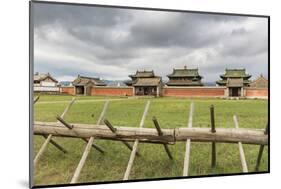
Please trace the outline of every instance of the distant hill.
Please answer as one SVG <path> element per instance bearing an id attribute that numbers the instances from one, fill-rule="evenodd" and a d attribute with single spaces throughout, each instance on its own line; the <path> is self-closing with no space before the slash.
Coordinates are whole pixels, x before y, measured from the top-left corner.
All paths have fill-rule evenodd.
<path id="1" fill-rule="evenodd" d="M 204 82 L 204 84 L 203 82 L 204 86 L 216 86 L 216 83 L 214 82 Z"/>
<path id="2" fill-rule="evenodd" d="M 59 84 L 61 86 L 72 86 L 72 82 L 68 81 L 60 81 Z"/>
<path id="3" fill-rule="evenodd" d="M 114 86 L 119 87 L 117 86 L 123 87 L 121 86 L 126 86 L 126 85 L 123 80 L 101 80 L 107 84 L 107 86 Z"/>

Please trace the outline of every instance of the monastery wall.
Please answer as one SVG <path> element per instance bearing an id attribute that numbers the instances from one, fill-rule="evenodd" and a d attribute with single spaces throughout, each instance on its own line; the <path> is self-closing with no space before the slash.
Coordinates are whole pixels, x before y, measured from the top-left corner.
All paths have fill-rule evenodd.
<path id="1" fill-rule="evenodd" d="M 163 87 L 162 94 L 164 96 L 168 96 L 185 97 L 224 97 L 226 87 L 219 87 L 213 86 L 215 87 Z"/>
<path id="2" fill-rule="evenodd" d="M 245 91 L 245 96 L 248 98 L 268 98 L 268 88 L 256 88 L 248 87 L 244 89 Z"/>
<path id="3" fill-rule="evenodd" d="M 59 89 L 60 93 L 64 94 L 75 95 L 75 92 L 74 87 L 60 87 L 60 91 Z"/>
<path id="4" fill-rule="evenodd" d="M 102 87 L 95 86 L 91 88 L 91 95 L 94 96 L 133 96 L 133 87 L 110 87 L 108 86 Z"/>

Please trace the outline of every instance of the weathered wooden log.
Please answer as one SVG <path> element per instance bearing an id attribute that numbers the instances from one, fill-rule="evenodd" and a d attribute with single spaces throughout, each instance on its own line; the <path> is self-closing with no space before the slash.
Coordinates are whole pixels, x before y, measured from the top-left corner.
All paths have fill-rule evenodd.
<path id="1" fill-rule="evenodd" d="M 84 151 L 81 159 L 76 169 L 73 177 L 72 178 L 70 183 L 75 183 L 77 182 L 80 175 L 82 169 L 86 161 L 88 155 L 90 151 L 91 147 L 93 143 L 94 138 L 92 136 L 89 140 L 89 142 L 88 142 Z"/>
<path id="2" fill-rule="evenodd" d="M 163 133 L 157 120 L 156 117 L 152 117 L 154 118 L 152 119 L 155 126 L 157 130 L 159 136 L 163 136 Z M 164 148 L 167 154 L 170 159 L 174 159 L 173 158 L 169 149 L 167 145 L 168 144 L 163 144 L 164 146 Z"/>
<path id="3" fill-rule="evenodd" d="M 33 100 L 33 104 L 34 104 L 39 100 L 40 96 L 38 96 Z"/>
<path id="4" fill-rule="evenodd" d="M 107 100 L 104 105 L 103 109 L 97 122 L 97 125 L 101 125 L 103 121 L 104 117 L 108 107 L 109 101 L 110 100 Z"/>
<path id="5" fill-rule="evenodd" d="M 55 117 L 57 118 L 57 120 L 70 130 L 71 130 L 77 135 L 76 131 L 72 129 L 75 128 L 73 127 L 75 126 L 68 123 L 62 118 L 59 116 Z M 99 152 L 104 153 L 104 149 L 103 151 L 102 148 L 97 145 L 93 143 L 92 146 L 94 148 L 98 150 Z M 84 138 L 81 139 L 84 140 L 87 144 L 89 140 Z"/>
<path id="6" fill-rule="evenodd" d="M 241 163 L 243 172 L 248 172 L 248 169 L 246 160 L 244 152 L 243 146 L 241 142 L 238 142 L 238 143 L 240 158 Z M 235 128 L 239 129 L 237 128 L 239 128 L 238 119 L 237 121 L 237 117 L 238 116 L 234 115 L 233 118 Z"/>
<path id="7" fill-rule="evenodd" d="M 105 153 L 105 150 L 99 146 L 93 143 L 92 146 L 94 148 L 101 153 Z M 83 138 L 81 139 L 84 140 L 87 144 L 89 141 L 89 139 Z"/>
<path id="8" fill-rule="evenodd" d="M 61 116 L 59 117 L 64 118 L 69 110 L 72 106 L 75 101 L 76 98 L 74 96 L 71 101 L 67 107 L 66 107 L 64 111 L 61 115 Z"/>
<path id="9" fill-rule="evenodd" d="M 128 164 L 124 175 L 123 180 L 128 180 L 129 178 L 130 172 L 133 165 L 134 160 L 137 152 L 137 148 L 139 143 L 139 141 L 140 140 L 136 139 L 133 146 L 133 150 L 132 150 Z M 142 116 L 142 118 L 140 124 L 140 128 L 143 128 L 145 119 L 149 108 L 150 102 L 149 100 L 146 104 L 144 112 Z"/>
<path id="10" fill-rule="evenodd" d="M 112 133 L 106 126 L 102 125 L 78 124 L 72 124 L 75 126 L 71 131 L 67 128 L 63 127 L 58 123 L 54 122 L 36 122 L 34 125 L 34 134 L 37 135 L 49 134 L 53 134 L 53 136 L 71 137 L 78 138 L 89 138 L 93 136 L 96 139 L 103 139 L 114 140 L 123 141 L 121 140 L 128 141 L 134 141 L 138 138 L 140 142 L 157 143 L 162 143 L 173 144 L 175 143 L 174 138 L 174 129 L 162 129 L 163 136 L 159 136 L 156 130 L 152 128 L 146 128 L 124 127 L 114 127 L 117 129 L 116 133 Z"/>
<path id="11" fill-rule="evenodd" d="M 264 145 L 260 145 L 259 151 L 258 154 L 257 162 L 255 167 L 255 171 L 259 171 L 260 164 L 262 157 L 262 156 L 264 149 Z"/>
<path id="12" fill-rule="evenodd" d="M 52 137 L 52 136 L 50 133 L 40 149 L 39 150 L 35 157 L 33 161 L 33 169 L 35 169 L 40 158 L 44 152 L 46 148 Z"/>
<path id="13" fill-rule="evenodd" d="M 106 119 L 105 118 L 104 122 L 107 127 L 114 133 L 116 133 L 117 129 L 113 127 L 113 125 Z"/>
<path id="14" fill-rule="evenodd" d="M 212 151 L 211 151 L 212 153 L 211 166 L 213 170 L 213 172 L 216 166 L 216 145 L 214 141 L 212 143 L 212 149 L 211 147 Z M 214 107 L 215 106 L 211 105 L 210 110 L 211 127 L 211 132 L 214 133 L 216 132 L 215 125 L 215 118 L 214 111 Z"/>
<path id="15" fill-rule="evenodd" d="M 71 128 L 72 130 L 74 126 L 67 123 L 64 119 L 59 116 L 56 116 L 56 119 L 66 127 L 71 130 Z"/>
<path id="16" fill-rule="evenodd" d="M 257 159 L 257 162 L 255 167 L 255 171 L 259 171 L 259 168 L 262 156 L 264 149 L 264 145 L 262 145 L 264 144 L 260 145 L 259 151 Z M 264 132 L 265 135 L 268 135 L 268 123 Z"/>
<path id="17" fill-rule="evenodd" d="M 239 141 L 246 144 L 262 144 L 267 145 L 268 143 L 268 136 L 264 134 L 264 130 L 262 129 L 251 129 L 241 128 L 237 129 L 233 128 L 216 128 L 216 133 L 211 133 L 209 128 L 178 128 L 176 129 L 175 130 L 175 140 L 178 141 L 186 141 L 187 139 L 191 139 L 192 141 L 201 142 L 212 142 L 235 143 L 239 142 Z"/>
<path id="18" fill-rule="evenodd" d="M 183 176 L 188 176 L 189 168 L 190 151 L 191 145 L 191 141 L 192 140 L 188 139 L 186 141 L 186 148 L 184 161 Z M 191 102 L 189 114 L 188 124 L 188 128 L 192 128 L 193 114 L 194 108 L 194 104 L 195 103 Z"/>
<path id="19" fill-rule="evenodd" d="M 105 103 L 102 111 L 97 122 L 97 125 L 101 125 L 102 122 L 106 112 L 109 102 L 109 101 L 108 99 Z M 105 150 L 99 146 L 94 143 L 92 143 L 92 147 L 99 151 L 99 152 L 104 153 L 105 153 Z M 84 138 L 83 140 L 88 143 L 89 141 L 89 140 Z"/>
<path id="20" fill-rule="evenodd" d="M 54 122 L 34 122 L 34 135 L 42 135 L 51 134 L 54 136 L 70 137 L 81 138 L 89 138 L 93 136 L 97 139 L 122 140 L 129 141 L 133 141 L 137 139 L 141 142 L 174 144 L 177 141 L 185 141 L 188 139 L 195 142 L 209 142 L 216 141 L 214 142 L 233 143 L 238 143 L 239 141 L 246 144 L 261 144 L 268 145 L 268 136 L 264 134 L 264 129 L 249 129 L 241 128 L 237 129 L 233 128 L 216 128 L 216 133 L 211 133 L 209 128 L 186 128 L 166 129 L 162 129 L 163 136 L 159 136 L 157 132 L 154 128 L 144 128 L 128 127 L 114 126 L 117 130 L 116 133 L 113 133 L 105 126 L 86 124 L 72 124 L 75 125 L 74 129 L 70 130 L 62 126 L 58 123 Z"/>
<path id="21" fill-rule="evenodd" d="M 34 167 L 36 167 L 36 165 L 39 160 L 46 149 L 48 145 L 49 142 L 55 146 L 56 148 L 60 150 L 64 153 L 67 151 L 61 146 L 54 141 L 52 139 L 52 135 L 50 134 L 46 135 L 42 135 L 47 139 L 45 141 L 39 150 L 39 151 L 35 157 L 34 162 Z M 65 116 L 74 102 L 75 100 L 75 96 L 72 100 L 67 106 L 64 111 L 61 115 L 62 119 Z M 38 97 L 37 101 L 39 99 L 39 95 Z"/>
<path id="22" fill-rule="evenodd" d="M 106 126 L 110 129 L 112 133 L 116 134 L 117 129 L 113 127 L 113 125 L 106 119 L 104 119 L 104 122 Z M 126 141 L 122 140 L 121 141 L 126 147 L 132 151 L 133 151 L 133 147 Z M 140 154 L 137 152 L 136 153 L 139 157 Z"/>
<path id="23" fill-rule="evenodd" d="M 67 153 L 67 150 L 66 150 L 60 145 L 52 139 L 51 138 L 50 143 L 56 147 L 58 149 L 64 153 Z M 47 135 L 43 135 L 43 136 L 46 140 L 48 137 Z"/>
<path id="24" fill-rule="evenodd" d="M 211 127 L 211 132 L 214 133 L 216 132 L 215 125 L 215 118 L 214 111 L 214 107 L 212 104 L 210 108 L 210 113 Z"/>
<path id="25" fill-rule="evenodd" d="M 87 142 L 87 144 L 79 163 L 72 178 L 70 183 L 76 183 L 78 180 L 83 167 L 86 162 L 87 158 L 91 148 L 91 146 L 95 148 L 102 153 L 104 153 L 104 150 L 99 147 L 99 146 L 94 144 L 94 138 L 92 137 L 91 136 L 89 140 L 84 138 L 82 138 L 83 140 Z M 97 122 L 97 125 L 100 125 L 103 119 L 107 109 L 109 101 L 106 101 L 105 103 L 102 111 Z"/>

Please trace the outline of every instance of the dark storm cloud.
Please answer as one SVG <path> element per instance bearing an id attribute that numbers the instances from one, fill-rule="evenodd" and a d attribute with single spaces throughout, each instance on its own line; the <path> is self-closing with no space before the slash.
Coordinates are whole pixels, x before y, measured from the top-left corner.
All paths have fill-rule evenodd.
<path id="1" fill-rule="evenodd" d="M 35 3 L 34 11 L 35 71 L 54 73 L 58 79 L 74 77 L 78 74 L 101 77 L 111 79 L 126 79 L 128 75 L 137 70 L 145 69 L 149 70 L 153 69 L 158 75 L 165 77 L 174 67 L 179 68 L 185 65 L 192 68 L 198 67 L 206 82 L 217 80 L 225 68 L 246 68 L 248 72 L 255 76 L 267 72 L 267 20 L 263 18 L 250 18 L 246 17 L 203 14 L 170 12 L 134 10 L 79 6 Z"/>
<path id="2" fill-rule="evenodd" d="M 180 46 L 192 48 L 198 48 L 203 46 L 205 47 L 215 42 L 226 34 L 212 31 L 206 32 L 213 27 L 214 23 L 218 24 L 226 22 L 232 22 L 234 23 L 247 19 L 242 17 L 226 17 L 215 15 L 201 15 L 189 13 L 190 14 L 182 13 L 159 13 L 166 17 L 166 19 L 159 20 L 157 16 L 155 20 L 146 21 L 148 19 L 144 19 L 139 22 L 136 22 L 131 28 L 132 37 L 131 41 L 136 45 L 140 44 L 154 46 L 158 47 L 161 46 L 165 47 L 170 46 Z"/>
<path id="3" fill-rule="evenodd" d="M 69 28 L 87 26 L 91 25 L 101 27 L 110 27 L 116 24 L 120 21 L 120 17 L 126 19 L 126 17 L 123 17 L 124 12 L 123 12 L 118 9 L 105 8 L 101 7 L 97 8 L 82 6 L 73 5 L 51 4 L 46 4 L 34 3 L 34 16 L 35 14 L 34 21 L 35 27 L 38 27 L 51 24 L 52 25 L 56 23 L 64 26 Z"/>

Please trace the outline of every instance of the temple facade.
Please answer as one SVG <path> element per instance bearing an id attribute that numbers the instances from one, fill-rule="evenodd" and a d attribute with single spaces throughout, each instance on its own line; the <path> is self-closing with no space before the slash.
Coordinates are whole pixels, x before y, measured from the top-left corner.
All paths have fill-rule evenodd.
<path id="1" fill-rule="evenodd" d="M 166 76 L 170 79 L 169 80 L 166 84 L 168 86 L 203 86 L 201 79 L 203 78 L 200 74 L 199 76 L 198 68 L 196 69 L 187 69 L 187 68 L 185 65 L 183 69 L 173 69 L 173 72 Z"/>
<path id="2" fill-rule="evenodd" d="M 91 95 L 91 88 L 94 86 L 106 86 L 106 82 L 105 84 L 103 81 L 99 79 L 101 78 L 89 77 L 78 75 L 78 76 L 72 83 L 72 84 L 74 87 L 74 94 L 77 95 Z"/>
<path id="3" fill-rule="evenodd" d="M 259 77 L 250 83 L 250 87 L 257 88 L 268 88 L 268 80 L 261 74 Z"/>
<path id="4" fill-rule="evenodd" d="M 217 85 L 221 86 L 225 86 L 227 87 L 226 96 L 233 97 L 239 97 L 244 96 L 244 90 L 243 92 L 244 87 L 249 87 L 251 82 L 249 79 L 252 76 L 248 74 L 247 74 L 245 69 L 225 69 L 225 73 L 221 75 L 220 74 L 221 80 L 217 81 Z"/>
<path id="5" fill-rule="evenodd" d="M 132 79 L 129 81 L 124 82 L 129 86 L 132 86 L 133 88 L 133 93 L 134 95 L 149 96 L 161 96 L 162 84 L 162 78 L 159 76 L 157 76 L 155 75 L 153 70 L 151 71 L 139 71 L 137 70 L 135 74 L 130 75 L 128 76 Z"/>

